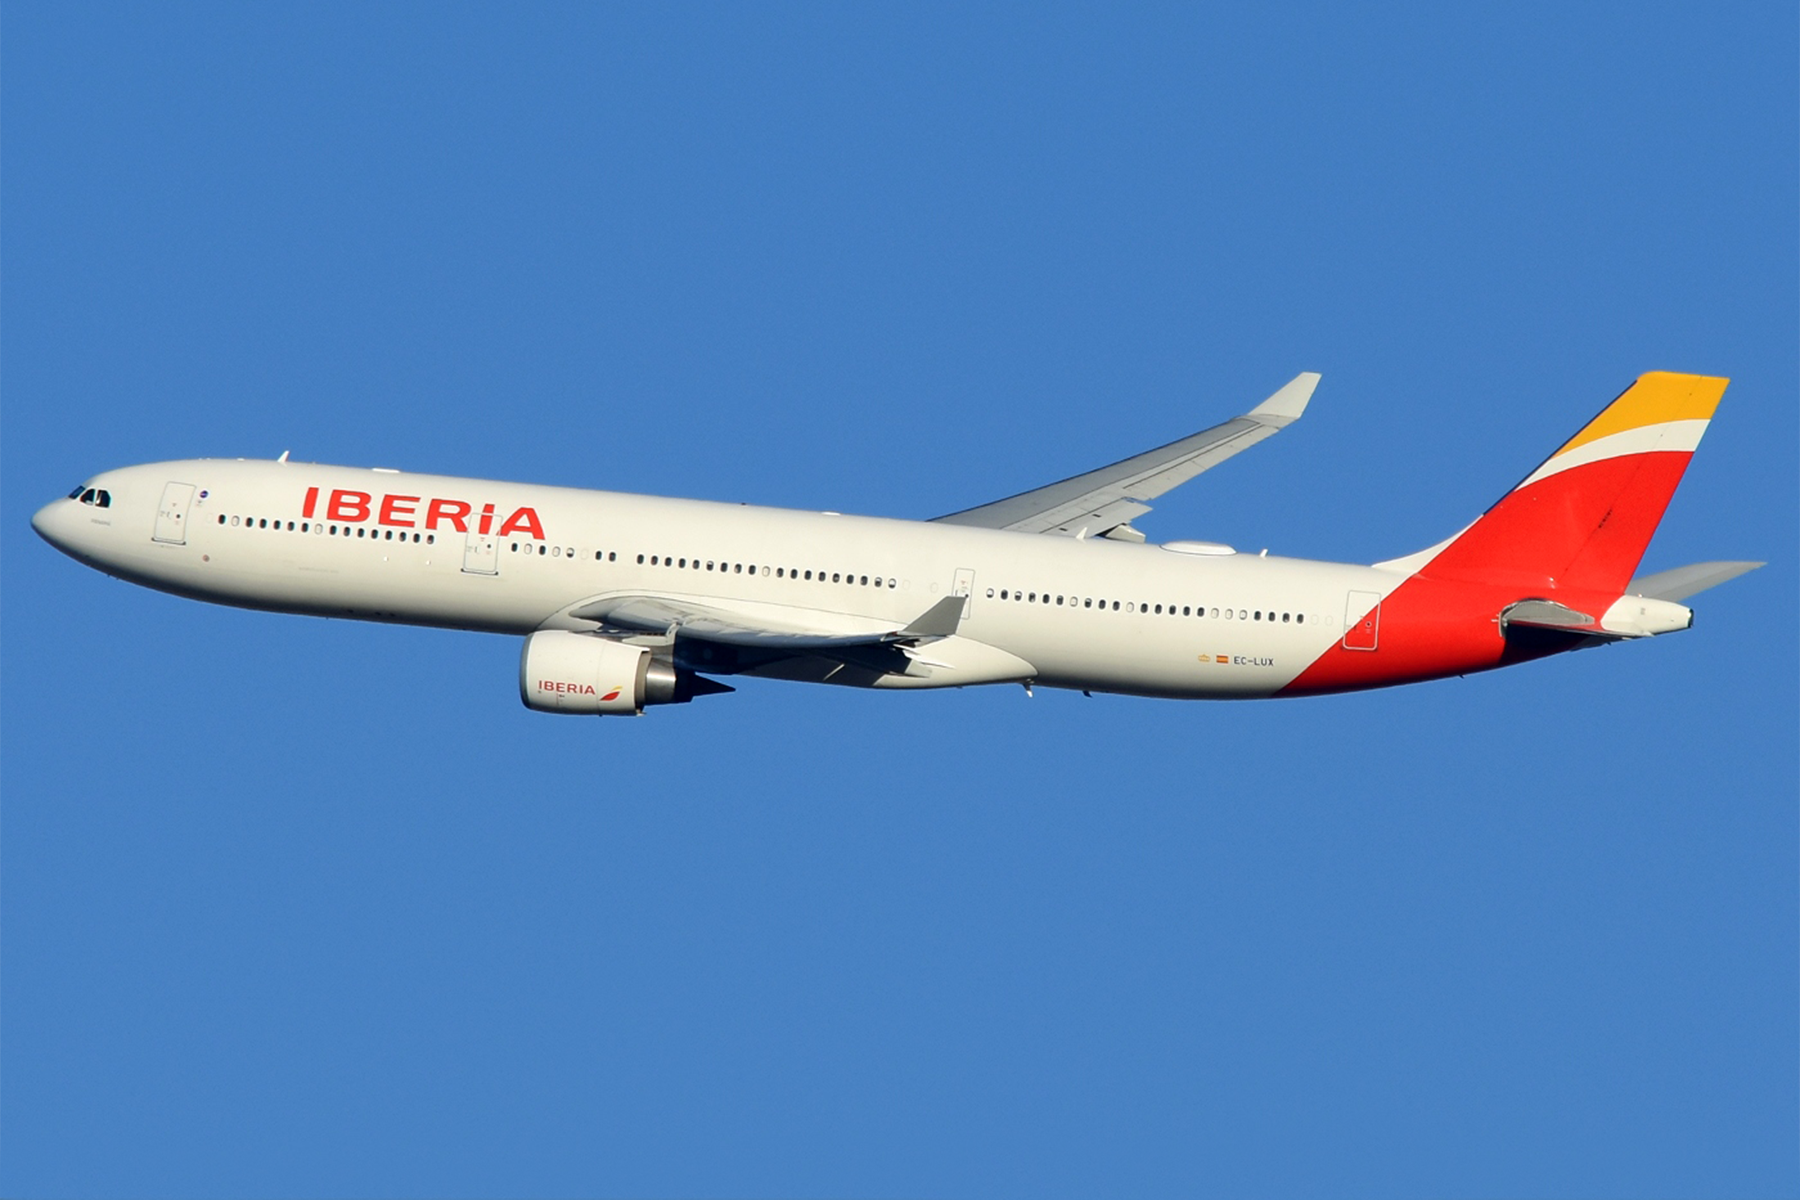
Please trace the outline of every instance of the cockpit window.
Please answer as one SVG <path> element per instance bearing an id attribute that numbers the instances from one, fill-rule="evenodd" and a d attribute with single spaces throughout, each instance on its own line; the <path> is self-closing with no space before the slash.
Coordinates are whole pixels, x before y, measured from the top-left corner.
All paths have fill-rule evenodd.
<path id="1" fill-rule="evenodd" d="M 94 503 L 96 507 L 106 508 L 110 506 L 110 493 L 106 490 L 100 489 L 96 491 Z"/>
<path id="2" fill-rule="evenodd" d="M 85 489 L 86 484 L 78 485 L 68 494 L 67 498 L 73 500 L 79 498 Z"/>
<path id="3" fill-rule="evenodd" d="M 92 505 L 94 503 L 95 493 L 95 489 L 89 488 L 83 491 L 79 498 L 81 503 Z"/>

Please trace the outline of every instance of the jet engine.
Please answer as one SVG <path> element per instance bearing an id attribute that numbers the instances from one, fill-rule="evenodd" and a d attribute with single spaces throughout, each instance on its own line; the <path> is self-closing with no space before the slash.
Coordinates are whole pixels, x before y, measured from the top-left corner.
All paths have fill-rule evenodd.
<path id="1" fill-rule="evenodd" d="M 733 691 L 730 687 L 683 670 L 655 656 L 651 649 L 591 634 L 546 629 L 526 637 L 521 656 L 520 685 L 522 702 L 532 711 L 589 715 L 639 714 L 647 705 L 688 702 L 696 695 Z"/>

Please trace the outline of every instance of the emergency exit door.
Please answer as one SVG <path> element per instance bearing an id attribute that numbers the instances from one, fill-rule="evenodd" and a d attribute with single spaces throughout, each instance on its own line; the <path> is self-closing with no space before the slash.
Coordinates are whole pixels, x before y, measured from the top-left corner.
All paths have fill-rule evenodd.
<path id="1" fill-rule="evenodd" d="M 472 531 L 467 535 L 462 570 L 466 573 L 488 575 L 498 575 L 498 539 L 491 535 L 484 535 Z"/>
<path id="2" fill-rule="evenodd" d="M 952 591 L 951 595 L 964 597 L 965 602 L 963 606 L 962 619 L 968 619 L 970 611 L 973 587 L 974 573 L 973 569 L 957 569 L 955 573 Z"/>

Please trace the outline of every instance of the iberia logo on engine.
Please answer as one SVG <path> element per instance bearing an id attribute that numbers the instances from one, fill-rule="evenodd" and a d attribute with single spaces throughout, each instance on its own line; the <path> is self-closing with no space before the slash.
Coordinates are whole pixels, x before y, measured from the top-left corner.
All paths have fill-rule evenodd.
<path id="1" fill-rule="evenodd" d="M 519 506 L 495 528 L 496 506 L 487 502 L 477 514 L 472 504 L 461 500 L 423 497 L 411 495 L 383 494 L 378 503 L 372 494 L 348 489 L 332 489 L 326 498 L 325 511 L 320 519 L 350 524 L 374 520 L 377 525 L 430 530 L 445 528 L 464 533 L 470 532 L 469 521 L 474 516 L 477 534 L 501 536 L 519 534 L 540 540 L 545 538 L 540 519 L 533 507 Z M 305 493 L 301 516 L 314 519 L 318 507 L 321 488 L 311 486 Z"/>

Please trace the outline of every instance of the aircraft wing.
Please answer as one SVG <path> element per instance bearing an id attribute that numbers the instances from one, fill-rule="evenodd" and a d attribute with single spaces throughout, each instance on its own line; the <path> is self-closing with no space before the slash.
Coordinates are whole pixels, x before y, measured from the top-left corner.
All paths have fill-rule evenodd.
<path id="1" fill-rule="evenodd" d="M 914 647 L 956 634 L 966 600 L 963 596 L 944 596 L 906 625 L 882 625 L 832 612 L 766 604 L 722 605 L 715 601 L 672 595 L 639 595 L 610 596 L 582 602 L 558 614 L 578 621 L 598 623 L 603 630 L 632 634 L 655 634 L 778 653 L 824 653 L 870 647 Z"/>
<path id="2" fill-rule="evenodd" d="M 1151 510 L 1147 502 L 1299 420 L 1321 376 L 1310 372 L 1301 374 L 1247 414 L 1161 447 L 1071 478 L 984 505 L 935 518 L 940 523 L 1072 536 L 1109 536 L 1118 540 L 1143 541 L 1142 535 L 1128 526 L 1131 518 Z"/>

